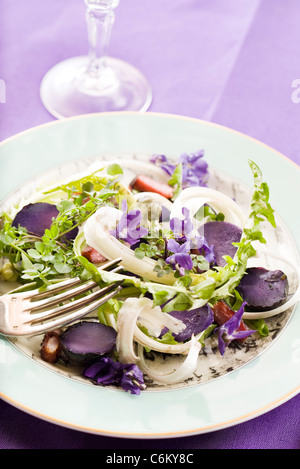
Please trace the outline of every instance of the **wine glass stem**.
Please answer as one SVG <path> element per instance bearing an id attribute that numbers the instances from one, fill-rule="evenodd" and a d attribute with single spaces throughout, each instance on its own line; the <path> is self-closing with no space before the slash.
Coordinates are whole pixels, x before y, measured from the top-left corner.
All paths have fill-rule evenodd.
<path id="1" fill-rule="evenodd" d="M 87 71 L 89 75 L 98 76 L 107 65 L 105 60 L 110 39 L 112 27 L 115 19 L 114 6 L 109 6 L 100 9 L 88 5 L 86 12 L 86 17 L 88 30 L 89 48 L 89 63 Z"/>

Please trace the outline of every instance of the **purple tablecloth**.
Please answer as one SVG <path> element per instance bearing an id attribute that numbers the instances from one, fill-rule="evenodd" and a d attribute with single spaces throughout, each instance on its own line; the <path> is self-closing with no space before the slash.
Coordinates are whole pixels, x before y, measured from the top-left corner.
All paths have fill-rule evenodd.
<path id="1" fill-rule="evenodd" d="M 153 88 L 154 97 L 150 111 L 179 114 L 208 120 L 233 128 L 265 142 L 300 164 L 300 106 L 296 89 L 292 85 L 300 76 L 300 62 L 298 48 L 300 41 L 300 3 L 295 0 L 121 0 L 111 41 L 110 54 L 124 59 L 134 64 L 146 74 Z M 31 127 L 54 120 L 40 102 L 39 88 L 42 77 L 54 65 L 65 58 L 86 53 L 87 45 L 84 0 L 15 0 L 2 2 L 0 9 L 0 140 L 4 139 Z M 231 428 L 197 436 L 163 440 L 125 440 L 86 434 L 54 425 L 37 419 L 1 401 L 0 420 L 0 449 L 7 449 L 129 449 L 139 448 L 168 450 L 189 449 L 300 449 L 299 413 L 300 399 L 299 395 L 264 415 Z"/>

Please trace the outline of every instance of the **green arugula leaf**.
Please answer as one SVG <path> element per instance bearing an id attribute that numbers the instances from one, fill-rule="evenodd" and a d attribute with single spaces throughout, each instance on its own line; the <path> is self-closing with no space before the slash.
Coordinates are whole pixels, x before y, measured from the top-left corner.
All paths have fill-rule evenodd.
<path id="1" fill-rule="evenodd" d="M 181 163 L 176 166 L 175 170 L 169 180 L 168 183 L 170 186 L 174 187 L 174 191 L 173 200 L 175 200 L 182 190 L 182 178 L 183 180 L 182 171 L 182 163 Z"/>
<path id="2" fill-rule="evenodd" d="M 114 176 L 118 175 L 123 174 L 123 170 L 121 166 L 118 164 L 114 163 L 114 164 L 109 165 L 106 170 L 107 172 L 110 176 Z"/>

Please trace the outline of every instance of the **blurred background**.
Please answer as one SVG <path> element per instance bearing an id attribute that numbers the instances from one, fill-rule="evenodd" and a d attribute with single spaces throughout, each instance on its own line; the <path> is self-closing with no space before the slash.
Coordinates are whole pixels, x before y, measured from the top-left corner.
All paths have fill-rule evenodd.
<path id="1" fill-rule="evenodd" d="M 110 55 L 123 59 L 136 66 L 149 79 L 153 92 L 153 101 L 148 111 L 180 114 L 216 122 L 243 132 L 265 142 L 299 163 L 299 124 L 300 108 L 296 81 L 300 76 L 298 46 L 300 39 L 299 19 L 300 15 L 300 3 L 296 0 L 157 0 L 121 0 L 116 10 L 116 20 L 113 28 L 109 50 Z M 42 78 L 48 70 L 59 62 L 73 56 L 86 54 L 88 49 L 87 30 L 85 18 L 85 5 L 83 0 L 43 0 L 15 0 L 2 2 L 0 8 L 0 78 L 6 84 L 6 104 L 0 104 L 1 121 L 0 132 L 1 140 L 27 128 L 54 120 L 41 103 L 39 89 Z"/>

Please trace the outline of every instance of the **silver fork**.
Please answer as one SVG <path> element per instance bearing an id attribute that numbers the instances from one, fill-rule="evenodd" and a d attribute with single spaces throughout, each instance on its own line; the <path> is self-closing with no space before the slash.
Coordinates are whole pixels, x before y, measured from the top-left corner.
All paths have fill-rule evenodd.
<path id="1" fill-rule="evenodd" d="M 78 277 L 49 286 L 45 291 L 39 291 L 38 289 L 25 292 L 6 294 L 0 297 L 0 334 L 13 337 L 22 336 L 31 336 L 44 333 L 75 321 L 85 316 L 115 296 L 121 289 L 121 282 L 115 282 L 101 289 L 95 289 L 97 283 L 93 281 L 84 282 Z M 102 269 L 118 272 L 123 267 L 117 267 L 121 260 L 119 258 L 104 265 Z M 75 299 L 74 298 L 91 290 L 91 292 L 82 297 Z"/>

